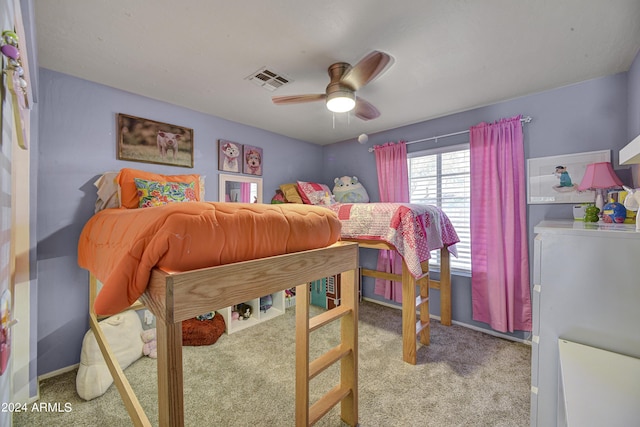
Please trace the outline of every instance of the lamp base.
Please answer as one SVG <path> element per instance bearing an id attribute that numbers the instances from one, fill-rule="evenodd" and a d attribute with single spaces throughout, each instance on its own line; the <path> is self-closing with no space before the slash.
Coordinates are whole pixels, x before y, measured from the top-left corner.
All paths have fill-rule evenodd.
<path id="1" fill-rule="evenodd" d="M 604 206 L 604 200 L 601 192 L 599 191 L 597 191 L 597 193 L 595 201 L 595 205 L 601 212 Z"/>

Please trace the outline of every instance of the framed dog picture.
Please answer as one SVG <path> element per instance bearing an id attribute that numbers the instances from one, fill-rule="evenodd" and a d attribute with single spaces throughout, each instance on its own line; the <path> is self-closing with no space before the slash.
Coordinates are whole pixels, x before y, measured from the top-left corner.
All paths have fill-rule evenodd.
<path id="1" fill-rule="evenodd" d="M 219 163 L 218 168 L 221 171 L 238 173 L 242 172 L 242 153 L 243 145 L 238 143 L 220 139 L 222 140 L 218 140 L 218 159 Z"/>
<path id="2" fill-rule="evenodd" d="M 117 118 L 117 159 L 149 163 L 162 164 L 193 168 L 193 129 L 118 113 Z"/>
<path id="3" fill-rule="evenodd" d="M 243 150 L 243 173 L 247 174 L 252 175 L 262 176 L 263 150 L 259 147 L 244 145 Z"/>

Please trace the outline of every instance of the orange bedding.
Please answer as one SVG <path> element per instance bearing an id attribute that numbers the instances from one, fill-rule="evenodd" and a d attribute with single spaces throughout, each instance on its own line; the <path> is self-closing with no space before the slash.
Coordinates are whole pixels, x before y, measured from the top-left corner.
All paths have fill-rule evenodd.
<path id="1" fill-rule="evenodd" d="M 333 212 L 323 207 L 293 204 L 278 205 L 205 202 L 170 203 L 164 206 L 138 209 L 107 209 L 99 212 L 88 221 L 81 234 L 78 247 L 78 264 L 89 271 L 104 284 L 93 306 L 97 314 L 106 315 L 122 311 L 136 301 L 145 290 L 152 268 L 158 267 L 166 271 L 184 271 L 325 247 L 339 241 L 341 224 Z"/>

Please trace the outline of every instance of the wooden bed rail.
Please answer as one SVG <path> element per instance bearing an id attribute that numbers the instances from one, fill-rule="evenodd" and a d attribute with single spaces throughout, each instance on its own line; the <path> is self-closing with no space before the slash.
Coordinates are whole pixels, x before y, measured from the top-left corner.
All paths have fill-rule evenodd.
<path id="1" fill-rule="evenodd" d="M 179 273 L 169 273 L 154 268 L 147 289 L 140 299 L 156 317 L 158 392 L 158 417 L 160 426 L 184 427 L 183 377 L 182 364 L 182 321 L 198 315 L 289 288 L 297 286 L 296 317 L 296 427 L 312 425 L 337 404 L 341 402 L 341 419 L 350 426 L 358 425 L 358 279 L 358 245 L 350 242 L 339 242 L 328 247 Z M 96 279 L 90 275 L 90 324 L 134 426 L 147 426 L 151 425 L 101 331 L 93 307 L 97 291 Z M 308 282 L 341 273 L 342 305 L 309 320 Z M 309 363 L 309 335 L 311 331 L 336 320 L 341 322 L 341 344 L 313 361 Z M 338 385 L 309 407 L 309 381 L 327 367 L 340 361 L 340 379 Z"/>

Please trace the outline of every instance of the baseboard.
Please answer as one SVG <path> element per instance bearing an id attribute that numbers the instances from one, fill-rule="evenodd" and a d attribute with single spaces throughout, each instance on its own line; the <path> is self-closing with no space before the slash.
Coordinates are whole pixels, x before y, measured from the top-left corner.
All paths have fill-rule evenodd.
<path id="1" fill-rule="evenodd" d="M 43 380 L 44 380 L 64 374 L 74 370 L 78 368 L 80 364 L 75 364 L 70 366 L 53 371 L 47 373 L 37 377 L 39 382 Z"/>
<path id="2" fill-rule="evenodd" d="M 522 343 L 527 345 L 531 345 L 531 341 L 524 339 L 511 336 L 494 331 L 468 324 L 453 320 L 452 319 L 452 324 L 454 324 L 470 329 L 490 335 L 507 340 Z"/>
<path id="3" fill-rule="evenodd" d="M 452 320 L 452 324 L 460 326 L 480 332 L 500 338 L 529 345 L 531 345 L 531 341 L 529 340 L 514 337 L 494 331 L 461 322 L 460 321 Z M 393 304 L 378 300 L 366 297 L 363 297 L 363 300 L 391 308 L 393 308 L 401 311 L 402 307 L 398 305 Z M 440 317 L 435 315 L 431 315 L 429 317 L 440 321 Z"/>
<path id="4" fill-rule="evenodd" d="M 396 310 L 401 310 L 402 308 L 401 306 L 374 299 L 366 297 L 363 297 L 362 300 L 365 301 L 370 302 L 384 306 L 391 308 L 398 309 Z"/>

